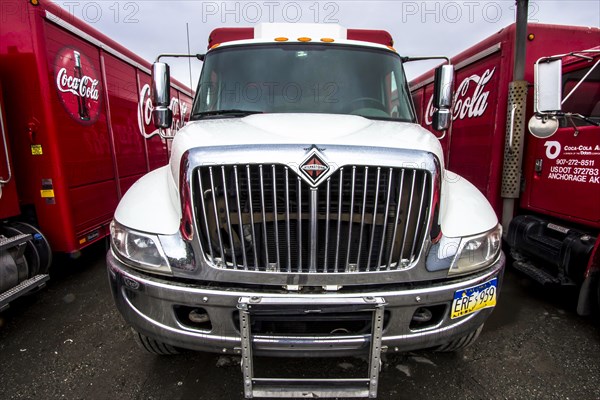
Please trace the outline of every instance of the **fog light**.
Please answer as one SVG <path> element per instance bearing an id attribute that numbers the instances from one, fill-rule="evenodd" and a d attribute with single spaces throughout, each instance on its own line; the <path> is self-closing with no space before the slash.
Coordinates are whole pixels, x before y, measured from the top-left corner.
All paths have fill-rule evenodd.
<path id="1" fill-rule="evenodd" d="M 203 324 L 211 321 L 208 315 L 205 310 L 201 309 L 195 309 L 191 311 L 190 312 L 188 316 L 190 321 L 194 323 L 201 324 Z"/>
<path id="2" fill-rule="evenodd" d="M 421 323 L 425 323 L 430 321 L 432 319 L 433 315 L 431 311 L 427 308 L 420 308 L 415 311 L 415 312 L 412 318 L 413 321 Z"/>
<path id="3" fill-rule="evenodd" d="M 188 328 L 205 332 L 210 332 L 212 329 L 212 324 L 210 317 L 208 313 L 204 308 L 179 305 L 174 307 L 175 314 L 179 323 L 185 327 Z"/>
<path id="4" fill-rule="evenodd" d="M 436 327 L 442 322 L 443 318 L 446 313 L 447 307 L 445 304 L 439 304 L 426 307 L 421 307 L 417 308 L 412 317 L 409 327 L 412 331 L 417 331 L 425 329 L 431 329 Z"/>

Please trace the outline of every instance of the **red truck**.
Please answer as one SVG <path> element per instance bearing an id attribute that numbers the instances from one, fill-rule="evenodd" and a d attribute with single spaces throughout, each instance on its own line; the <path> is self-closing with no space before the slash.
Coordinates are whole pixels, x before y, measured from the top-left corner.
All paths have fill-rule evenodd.
<path id="1" fill-rule="evenodd" d="M 594 48 L 600 44 L 600 29 L 596 28 L 535 24 L 528 24 L 524 81 L 512 82 L 516 28 L 514 23 L 452 58 L 456 68 L 456 89 L 452 115 L 453 127 L 441 141 L 449 169 L 471 181 L 488 199 L 503 222 L 506 243 L 510 246 L 514 267 L 544 285 L 553 286 L 576 286 L 580 289 L 578 313 L 588 315 L 600 299 L 600 256 L 598 235 L 600 228 L 600 87 L 599 51 L 595 51 L 567 56 L 574 52 Z M 556 75 L 556 85 L 562 85 L 564 112 L 552 115 L 560 126 L 553 137 L 538 137 L 524 133 L 529 120 L 535 134 L 535 123 L 540 117 L 534 117 L 534 73 L 536 60 L 557 54 L 565 55 L 561 78 Z M 429 71 L 409 83 L 421 125 L 431 130 L 433 71 Z M 506 201 L 516 200 L 515 211 L 505 207 Z M 568 94 L 577 85 L 577 90 L 567 98 Z M 535 82 L 542 85 L 554 82 Z"/>
<path id="2" fill-rule="evenodd" d="M 53 252 L 76 254 L 84 248 L 108 235 L 108 227 L 120 198 L 139 177 L 167 163 L 170 141 L 160 136 L 151 123 L 150 80 L 150 63 L 50 2 L 3 1 L 0 29 L 0 273 L 0 310 L 17 297 L 45 283 Z M 174 111 L 172 134 L 188 120 L 191 107 L 191 91 L 176 81 L 171 86 L 171 106 Z"/>

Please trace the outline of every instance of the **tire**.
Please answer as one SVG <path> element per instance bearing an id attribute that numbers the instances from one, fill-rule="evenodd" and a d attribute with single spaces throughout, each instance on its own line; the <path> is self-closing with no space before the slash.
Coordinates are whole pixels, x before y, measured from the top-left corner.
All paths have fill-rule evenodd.
<path id="1" fill-rule="evenodd" d="M 162 356 L 176 355 L 181 353 L 174 347 L 170 345 L 157 340 L 146 336 L 134 330 L 133 331 L 134 335 L 134 339 L 139 347 L 143 350 L 149 353 Z"/>
<path id="2" fill-rule="evenodd" d="M 596 297 L 597 303 L 597 310 L 596 308 L 597 315 L 598 319 L 597 317 L 598 322 L 600 322 L 600 279 L 598 279 L 597 282 L 597 299 Z"/>
<path id="3" fill-rule="evenodd" d="M 480 334 L 483 328 L 483 323 L 474 331 L 462 337 L 453 340 L 446 344 L 442 345 L 435 349 L 435 351 L 440 352 L 454 352 L 465 348 L 471 345 L 476 341 Z"/>

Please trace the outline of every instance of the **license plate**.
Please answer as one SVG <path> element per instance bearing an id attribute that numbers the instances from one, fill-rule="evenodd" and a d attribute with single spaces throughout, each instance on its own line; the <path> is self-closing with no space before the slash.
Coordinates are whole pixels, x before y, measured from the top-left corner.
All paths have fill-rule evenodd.
<path id="1" fill-rule="evenodd" d="M 454 298 L 451 309 L 451 319 L 461 317 L 475 312 L 482 309 L 496 306 L 497 292 L 497 284 L 498 278 L 493 279 L 480 285 L 464 289 L 458 290 L 454 293 Z"/>

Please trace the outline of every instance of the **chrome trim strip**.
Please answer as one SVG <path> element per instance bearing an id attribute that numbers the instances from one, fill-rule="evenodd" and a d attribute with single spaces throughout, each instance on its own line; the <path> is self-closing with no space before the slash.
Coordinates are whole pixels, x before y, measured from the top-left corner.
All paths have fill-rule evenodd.
<path id="1" fill-rule="evenodd" d="M 470 65 L 496 52 L 501 49 L 501 41 L 480 52 L 460 62 L 455 65 L 455 70 L 458 70 Z"/>
<path id="2" fill-rule="evenodd" d="M 455 65 L 455 70 L 457 71 L 486 57 L 500 50 L 501 48 L 501 42 L 496 44 L 468 58 L 460 62 Z M 409 88 L 410 92 L 416 91 L 422 87 L 427 85 L 434 81 L 434 76 L 431 77 Z"/>
<path id="3" fill-rule="evenodd" d="M 281 271 L 280 255 L 279 240 L 279 231 L 278 226 L 279 222 L 278 217 L 277 201 L 276 182 L 276 166 L 272 164 L 272 171 L 273 193 L 273 203 L 274 227 L 276 250 L 276 257 L 277 271 Z"/>
<path id="4" fill-rule="evenodd" d="M 265 201 L 264 185 L 263 170 L 263 165 L 259 165 L 260 192 L 261 205 L 262 227 L 263 240 L 265 252 L 265 256 L 266 266 L 267 270 L 269 270 L 270 261 L 268 251 L 268 241 L 266 212 Z"/>
<path id="5" fill-rule="evenodd" d="M 151 76 L 151 70 L 143 65 L 127 56 L 98 39 L 97 39 L 54 14 L 46 10 L 45 13 L 45 18 L 49 21 L 61 27 L 82 39 L 100 48 L 104 51 L 129 64 Z M 172 83 L 171 86 L 189 96 L 194 97 L 191 88 L 187 90 L 176 84 Z"/>
<path id="6" fill-rule="evenodd" d="M 409 228 L 413 202 L 414 194 L 414 190 L 417 172 L 413 169 L 412 174 L 411 185 L 410 198 L 408 202 L 408 209 L 406 217 L 406 220 L 404 224 L 404 233 L 402 239 L 402 245 L 401 250 L 399 255 L 398 266 L 402 268 L 403 255 L 406 243 Z M 415 228 L 418 229 L 418 227 Z"/>
<path id="7" fill-rule="evenodd" d="M 366 208 L 367 193 L 368 185 L 368 173 L 369 167 L 365 165 L 364 172 L 365 170 L 364 176 L 363 191 L 362 206 L 360 227 L 359 236 L 359 243 L 357 257 L 357 261 L 356 265 L 357 270 L 360 270 L 360 259 L 362 247 L 364 229 L 364 225 Z"/>
<path id="8" fill-rule="evenodd" d="M 352 166 L 351 192 L 351 200 L 350 205 L 349 216 L 348 241 L 346 255 L 346 261 L 345 268 L 344 272 L 349 272 L 350 262 L 351 243 L 352 235 L 353 220 L 355 196 L 356 169 L 356 166 Z M 342 191 L 341 187 L 339 191 Z"/>
<path id="9" fill-rule="evenodd" d="M 204 193 L 204 188 L 202 182 L 201 171 L 199 170 L 197 171 L 200 193 L 200 200 L 202 211 L 202 215 L 205 220 L 205 231 L 212 263 L 215 263 L 215 258 L 213 253 L 213 249 L 210 236 L 209 227 L 207 216 L 207 213 L 205 205 Z"/>
<path id="10" fill-rule="evenodd" d="M 285 185 L 286 189 L 285 193 L 286 201 L 286 223 L 287 255 L 287 272 L 291 272 L 291 243 L 290 212 L 289 205 L 290 207 L 289 186 L 289 168 L 285 166 Z"/>
<path id="11" fill-rule="evenodd" d="M 382 261 L 385 239 L 387 231 L 388 221 L 389 212 L 392 187 L 393 177 L 393 168 L 389 168 L 388 188 L 387 191 L 388 192 L 387 197 L 385 209 L 383 230 L 381 242 L 378 259 L 377 266 L 377 270 L 381 270 L 382 266 L 381 261 Z"/>
<path id="12" fill-rule="evenodd" d="M 210 294 L 216 296 L 223 296 L 236 298 L 250 296 L 254 293 L 265 295 L 264 291 L 259 293 L 254 290 L 235 287 L 225 289 L 206 286 L 191 285 L 184 283 L 168 280 L 160 276 L 153 276 L 124 264 L 120 259 L 114 259 L 118 262 L 109 264 L 110 270 L 115 270 L 121 275 L 132 279 L 146 286 L 182 294 L 188 294 L 196 298 L 200 298 L 204 295 Z M 491 279 L 504 269 L 506 257 L 501 250 L 497 257 L 489 266 L 478 272 L 467 275 L 446 277 L 446 281 L 437 284 L 423 283 L 416 288 L 388 289 L 381 289 L 368 292 L 370 296 L 388 298 L 392 298 L 399 293 L 413 297 L 417 296 L 434 295 L 447 291 L 454 291 L 478 285 Z M 277 297 L 285 301 L 294 298 L 306 298 L 306 294 L 299 294 L 276 290 L 267 292 L 269 297 L 273 298 Z M 343 298 L 351 298 L 356 297 L 356 293 L 323 293 L 310 293 L 311 299 L 316 300 L 320 298 L 329 298 L 333 296 Z M 373 277 L 379 274 L 368 274 Z"/>
<path id="13" fill-rule="evenodd" d="M 242 211 L 240 201 L 240 194 L 238 174 L 238 166 L 234 164 L 233 170 L 234 168 L 234 175 L 236 191 L 236 203 L 238 212 L 239 234 L 239 238 L 242 246 L 242 250 L 243 262 L 244 270 L 248 270 L 248 265 L 246 253 L 245 241 L 245 237 L 243 229 L 242 215 Z"/>
<path id="14" fill-rule="evenodd" d="M 343 189 L 342 191 L 343 179 L 343 175 L 344 169 L 340 167 L 340 172 L 338 202 L 338 219 L 337 223 L 336 242 L 335 265 L 334 273 L 338 272 L 339 259 L 340 247 L 340 236 L 341 226 L 342 204 L 342 197 Z"/>
<path id="15" fill-rule="evenodd" d="M 326 182 L 327 182 L 326 197 L 326 214 L 325 237 L 324 261 L 324 272 L 327 273 L 328 271 L 328 258 L 329 244 L 329 240 L 330 208 L 330 194 L 331 178 L 328 178 Z"/>
<path id="16" fill-rule="evenodd" d="M 396 209 L 395 220 L 393 230 L 391 245 L 390 251 L 389 255 L 386 270 L 390 270 L 397 233 L 398 223 L 399 217 L 401 210 L 401 204 L 404 181 L 405 170 L 403 169 L 401 173 L 401 180 L 398 197 Z"/>
<path id="17" fill-rule="evenodd" d="M 297 180 L 297 197 L 298 205 L 297 220 L 298 224 L 297 228 L 298 234 L 298 272 L 303 272 L 302 269 L 302 217 L 301 219 L 302 211 L 302 180 L 298 175 Z"/>
<path id="18" fill-rule="evenodd" d="M 424 201 L 426 185 L 427 181 L 427 175 L 423 173 L 423 179 L 421 195 L 418 217 L 416 225 L 415 234 L 414 236 L 417 238 L 420 236 L 419 234 L 421 220 L 422 210 Z M 416 245 L 416 240 L 413 240 L 413 245 L 412 245 L 410 254 L 411 256 L 414 254 L 414 250 Z M 409 260 L 410 263 L 413 260 Z"/>
<path id="19" fill-rule="evenodd" d="M 370 272 L 370 265 L 373 248 L 376 229 L 376 221 L 378 204 L 381 167 L 377 167 L 376 187 L 374 203 L 371 230 L 371 237 L 367 259 L 367 263 L 366 270 Z M 382 226 L 385 230 L 386 221 L 384 219 Z"/>
<path id="20" fill-rule="evenodd" d="M 310 229 L 310 238 L 313 238 L 310 241 L 310 252 L 309 269 L 309 273 L 317 273 L 317 254 L 318 220 L 317 216 L 318 198 L 318 192 L 316 188 L 311 188 L 310 195 L 310 219 L 309 223 Z"/>
<path id="21" fill-rule="evenodd" d="M 251 181 L 250 166 L 248 165 L 246 166 L 247 178 L 248 190 L 249 206 L 250 210 L 249 211 L 251 222 L 251 230 L 253 247 L 254 259 L 255 263 L 254 268 L 255 271 L 258 271 L 258 251 L 256 239 L 255 225 L 254 214 L 253 201 L 252 203 Z"/>
<path id="22" fill-rule="evenodd" d="M 211 192 L 213 201 L 213 207 L 216 224 L 217 232 L 219 243 L 219 247 L 221 258 L 221 263 L 226 263 L 224 252 L 224 248 L 220 228 L 220 223 L 218 210 L 217 205 L 217 201 L 215 191 L 215 187 L 213 173 L 213 167 L 209 167 L 209 172 L 211 188 Z"/>
<path id="23" fill-rule="evenodd" d="M 232 232 L 232 226 L 230 216 L 229 202 L 228 198 L 227 187 L 227 182 L 225 172 L 225 166 L 221 166 L 221 173 L 222 177 L 223 187 L 224 194 L 223 194 L 225 205 L 226 212 L 227 228 L 231 251 L 232 251 L 232 260 L 234 269 L 237 269 L 237 262 L 235 254 L 235 250 Z"/>

